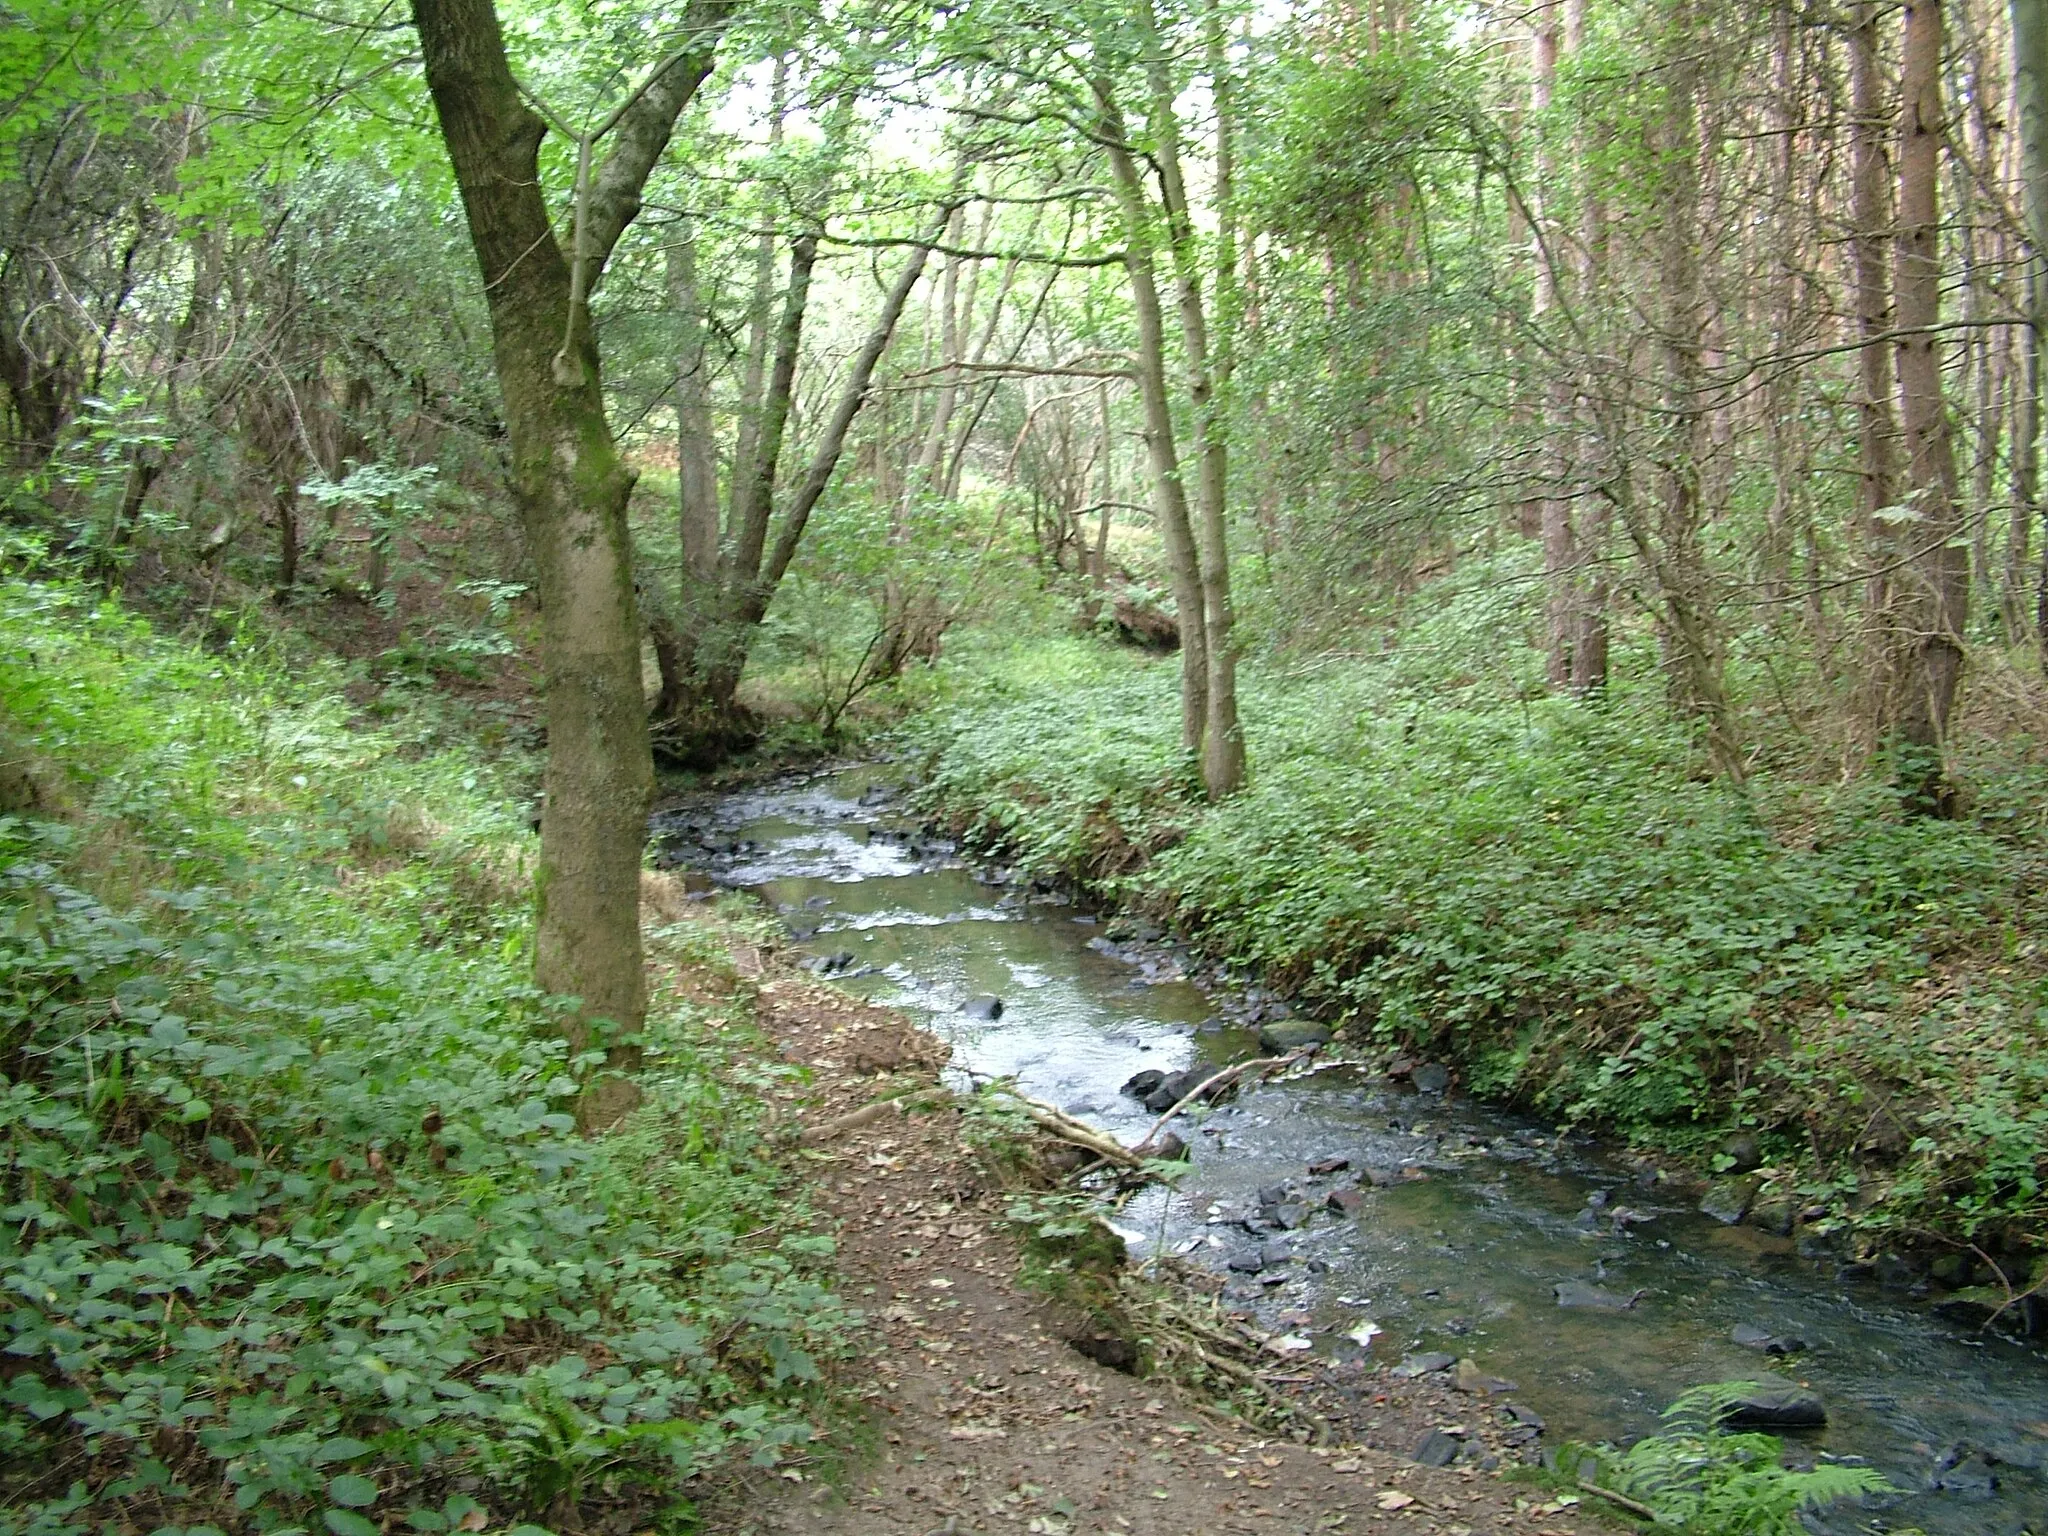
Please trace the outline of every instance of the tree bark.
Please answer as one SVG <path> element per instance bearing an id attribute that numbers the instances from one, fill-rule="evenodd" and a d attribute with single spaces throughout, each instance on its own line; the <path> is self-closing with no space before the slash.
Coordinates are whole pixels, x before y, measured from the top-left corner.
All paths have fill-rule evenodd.
<path id="1" fill-rule="evenodd" d="M 685 221 L 667 248 L 668 284 L 680 329 L 675 388 L 677 425 L 679 540 L 684 578 L 685 605 L 689 607 L 693 590 L 715 575 L 720 539 L 717 458 L 711 411 L 708 346 L 696 262 L 696 233 Z"/>
<path id="2" fill-rule="evenodd" d="M 536 891 L 536 980 L 547 992 L 576 999 L 565 1023 L 573 1052 L 600 1047 L 613 1074 L 636 1067 L 646 999 L 639 925 L 639 869 L 652 781 L 626 511 L 634 476 L 621 460 L 606 419 L 597 350 L 583 313 L 611 250 L 638 212 L 640 193 L 681 112 L 711 68 L 711 49 L 728 13 L 721 0 L 692 7 L 693 48 L 671 56 L 614 123 L 612 146 L 591 176 L 574 243 L 580 283 L 551 225 L 537 161 L 545 126 L 519 94 L 493 0 L 415 0 L 413 11 L 433 103 L 458 184 L 487 296 L 495 365 L 505 405 L 514 492 L 537 580 L 549 745 Z M 581 1116 L 588 1127 L 612 1121 L 638 1098 L 628 1078 L 605 1075 L 586 1090 Z"/>
<path id="3" fill-rule="evenodd" d="M 2048 0 L 2010 0 L 2023 206 L 2027 225 L 2028 258 L 2023 287 L 2028 323 L 2022 328 L 2023 376 L 2013 451 L 2016 502 L 2011 545 L 2018 553 L 2011 605 L 2017 616 L 2020 572 L 2025 567 L 2025 532 L 2039 516 L 2039 446 L 2043 345 L 2048 332 Z M 2043 538 L 2044 561 L 2038 589 L 2036 635 L 2048 635 L 2048 538 Z"/>
<path id="4" fill-rule="evenodd" d="M 1564 447 L 1572 430 L 1573 404 L 1570 380 L 1554 359 L 1545 382 L 1543 419 L 1540 428 L 1538 517 L 1545 587 L 1545 633 L 1546 677 L 1553 687 L 1571 686 L 1578 613 L 1576 544 L 1567 489 L 1568 460 Z M 1536 12 L 1531 93 L 1531 127 L 1538 137 L 1536 181 L 1529 209 L 1536 280 L 1532 319 L 1539 325 L 1559 307 L 1560 247 L 1551 213 L 1557 194 L 1558 167 L 1550 142 L 1550 114 L 1560 53 L 1559 0 L 1544 0 Z"/>
<path id="5" fill-rule="evenodd" d="M 1664 170 L 1658 242 L 1662 313 L 1659 325 L 1663 380 L 1663 440 L 1659 450 L 1660 514 L 1655 556 L 1650 562 L 1664 610 L 1667 649 L 1680 706 L 1704 729 L 1708 757 L 1718 773 L 1738 783 L 1747 775 L 1725 686 L 1713 580 L 1700 539 L 1704 512 L 1701 473 L 1707 430 L 1702 357 L 1707 335 L 1708 307 L 1701 274 L 1698 94 L 1700 39 L 1691 0 L 1679 0 L 1667 38 L 1667 83 L 1660 149 Z"/>
<path id="6" fill-rule="evenodd" d="M 1891 219 L 1883 125 L 1887 120 L 1879 71 L 1879 43 L 1875 0 L 1856 0 L 1848 33 L 1851 123 L 1850 144 L 1851 239 L 1853 304 L 1859 341 L 1856 404 L 1858 423 L 1858 537 L 1874 570 L 1866 585 L 1866 608 L 1877 625 L 1889 608 L 1888 544 L 1881 515 L 1896 499 L 1895 444 L 1898 430 L 1892 404 L 1889 355 L 1884 339 L 1892 324 L 1889 284 L 1885 266 L 1885 242 Z"/>
<path id="7" fill-rule="evenodd" d="M 1122 114 L 1107 80 L 1091 82 L 1122 213 L 1126 240 L 1125 264 L 1130 284 L 1138 338 L 1136 375 L 1143 412 L 1145 441 L 1152 470 L 1154 507 L 1167 560 L 1181 641 L 1181 697 L 1183 749 L 1199 758 L 1208 724 L 1207 630 L 1200 567 L 1173 425 L 1166 370 L 1164 318 L 1158 290 L 1152 220 Z"/>
<path id="8" fill-rule="evenodd" d="M 1941 0 L 1908 0 L 1902 57 L 1895 284 L 1897 326 L 1896 371 L 1914 519 L 1909 523 L 1911 591 L 1899 607 L 1905 630 L 1900 636 L 1894 735 L 1907 751 L 1901 762 L 1902 786 L 1930 809 L 1943 809 L 1951 798 L 1940 759 L 1964 663 L 1963 637 L 1969 586 L 1969 552 L 1962 540 L 1956 468 L 1943 396 L 1936 328 L 1940 321 L 1939 180 L 1943 128 L 1940 72 L 1943 41 Z"/>

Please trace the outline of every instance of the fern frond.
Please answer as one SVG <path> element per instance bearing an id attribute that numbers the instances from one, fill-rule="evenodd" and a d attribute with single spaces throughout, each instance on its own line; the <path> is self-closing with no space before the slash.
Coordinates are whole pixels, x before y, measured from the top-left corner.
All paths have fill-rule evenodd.
<path id="1" fill-rule="evenodd" d="M 1659 1524 L 1681 1527 L 1693 1536 L 1805 1536 L 1798 1513 L 1852 1497 L 1892 1490 L 1882 1476 L 1867 1468 L 1823 1465 L 1803 1472 L 1781 1466 L 1782 1442 L 1766 1433 L 1724 1433 L 1719 1426 L 1723 1415 L 1756 1385 L 1749 1382 L 1712 1383 L 1683 1394 L 1664 1415 L 1672 1430 L 1646 1438 L 1602 1465 L 1598 1483 L 1655 1511 Z"/>

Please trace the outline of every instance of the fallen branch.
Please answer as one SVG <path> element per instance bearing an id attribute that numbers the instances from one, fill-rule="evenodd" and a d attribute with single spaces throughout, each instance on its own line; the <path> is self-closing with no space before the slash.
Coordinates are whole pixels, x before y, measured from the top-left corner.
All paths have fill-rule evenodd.
<path id="1" fill-rule="evenodd" d="M 1656 1510 L 1645 1504 L 1588 1481 L 1580 1480 L 1577 1485 L 1579 1491 L 1592 1494 L 1654 1521 L 1662 1521 Z"/>
<path id="2" fill-rule="evenodd" d="M 858 1109 L 805 1129 L 800 1133 L 799 1140 L 802 1145 L 812 1145 L 833 1139 L 847 1132 L 883 1120 L 893 1113 L 904 1113 L 906 1108 L 907 1093 L 876 1101 Z"/>
<path id="3" fill-rule="evenodd" d="M 1031 1120 L 1058 1139 L 1092 1153 L 1105 1161 L 1127 1169 L 1142 1169 L 1144 1158 L 1115 1140 L 1050 1105 L 1016 1094 L 1017 1101 Z"/>
<path id="4" fill-rule="evenodd" d="M 1262 1074 L 1295 1064 L 1313 1053 L 1314 1046 L 1281 1057 L 1253 1058 L 1219 1070 L 1197 1086 L 1159 1117 L 1134 1149 L 1140 1153 L 1154 1145 L 1161 1131 L 1190 1104 L 1219 1092 L 1255 1070 Z"/>

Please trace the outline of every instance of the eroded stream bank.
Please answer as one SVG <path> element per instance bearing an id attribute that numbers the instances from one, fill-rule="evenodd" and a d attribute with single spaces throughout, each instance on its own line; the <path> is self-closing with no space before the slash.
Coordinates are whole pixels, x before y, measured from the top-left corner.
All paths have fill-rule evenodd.
<path id="1" fill-rule="evenodd" d="M 1749 1226 L 1722 1226 L 1611 1150 L 1462 1100 L 1341 1068 L 1256 1086 L 1198 1123 L 1191 1170 L 1178 1188 L 1137 1199 L 1116 1218 L 1135 1250 L 1163 1247 L 1226 1276 L 1226 1300 L 1362 1384 L 1377 1370 L 1469 1356 L 1546 1421 L 1545 1438 L 1625 1439 L 1651 1430 L 1662 1405 L 1693 1384 L 1779 1371 L 1815 1388 L 1829 1407 L 1828 1427 L 1795 1439 L 1799 1455 L 1867 1458 L 1908 1494 L 1883 1512 L 1884 1525 L 1969 1535 L 2048 1530 L 2048 1371 L 2035 1344 L 1953 1327 L 1895 1290 Z M 1257 1048 L 1240 999 L 1216 998 L 1190 983 L 1171 950 L 1117 942 L 1093 916 L 970 867 L 895 805 L 886 776 L 854 768 L 669 807 L 654 822 L 661 856 L 772 901 L 819 966 L 851 989 L 913 1014 L 949 1044 L 960 1077 L 998 1077 L 1132 1142 L 1155 1118 L 1118 1089 L 1137 1072 L 1237 1060 Z M 1738 1330 L 1806 1346 L 1778 1360 L 1736 1341 Z M 1845 1529 L 1871 1516 L 1845 1508 L 1831 1519 Z"/>

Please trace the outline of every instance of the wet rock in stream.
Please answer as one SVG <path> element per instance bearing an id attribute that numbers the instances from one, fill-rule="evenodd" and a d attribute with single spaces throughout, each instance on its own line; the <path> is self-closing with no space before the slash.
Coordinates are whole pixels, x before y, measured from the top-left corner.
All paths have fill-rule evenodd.
<path id="1" fill-rule="evenodd" d="M 2000 1480 L 1996 1469 L 1997 1463 L 1986 1452 L 1974 1451 L 1964 1444 L 1949 1449 L 1937 1462 L 1929 1480 L 1930 1490 L 1972 1500 L 1987 1500 L 1996 1496 Z"/>
<path id="2" fill-rule="evenodd" d="M 1827 1422 L 1826 1408 L 1819 1394 L 1786 1378 L 1761 1374 L 1753 1381 L 1741 1384 L 1740 1390 L 1727 1402 L 1720 1415 L 1722 1423 L 1730 1427 L 1766 1429 L 1823 1427 Z"/>
<path id="3" fill-rule="evenodd" d="M 1396 1378 L 1412 1378 L 1450 1369 L 1457 1363 L 1457 1357 L 1444 1352 L 1427 1351 L 1409 1353 L 1389 1373 Z"/>
<path id="4" fill-rule="evenodd" d="M 1258 1039 L 1260 1050 L 1269 1055 L 1284 1055 L 1328 1043 L 1332 1034 L 1327 1027 L 1312 1021 L 1288 1019 L 1265 1024 L 1260 1029 Z"/>
<path id="5" fill-rule="evenodd" d="M 1560 1308 L 1605 1311 L 1631 1311 L 1646 1292 L 1639 1290 L 1628 1297 L 1594 1284 L 1573 1280 L 1556 1284 L 1552 1289 Z"/>
<path id="6" fill-rule="evenodd" d="M 1162 1114 L 1179 1103 L 1203 1083 L 1210 1074 L 1207 1070 L 1198 1068 L 1163 1075 L 1158 1084 L 1141 1100 L 1151 1113 Z"/>
<path id="7" fill-rule="evenodd" d="M 981 994 L 970 998 L 962 1006 L 961 1013 L 970 1018 L 983 1021 L 995 1021 L 1000 1019 L 1005 1011 L 1005 1004 L 1001 998 L 988 994 Z"/>
<path id="8" fill-rule="evenodd" d="M 1710 1186 L 1698 1206 L 1699 1211 L 1727 1225 L 1739 1224 L 1748 1215 L 1761 1182 L 1754 1177 L 1720 1179 Z"/>
<path id="9" fill-rule="evenodd" d="M 1769 1356 L 1784 1356 L 1802 1352 L 1808 1347 L 1805 1341 L 1797 1337 L 1777 1335 L 1755 1324 L 1739 1323 L 1733 1329 L 1731 1335 L 1733 1342 Z"/>
<path id="10" fill-rule="evenodd" d="M 1453 1374 L 1452 1383 L 1456 1390 L 1469 1394 L 1485 1396 L 1516 1390 L 1516 1383 L 1488 1375 L 1470 1358 L 1458 1360 Z"/>

